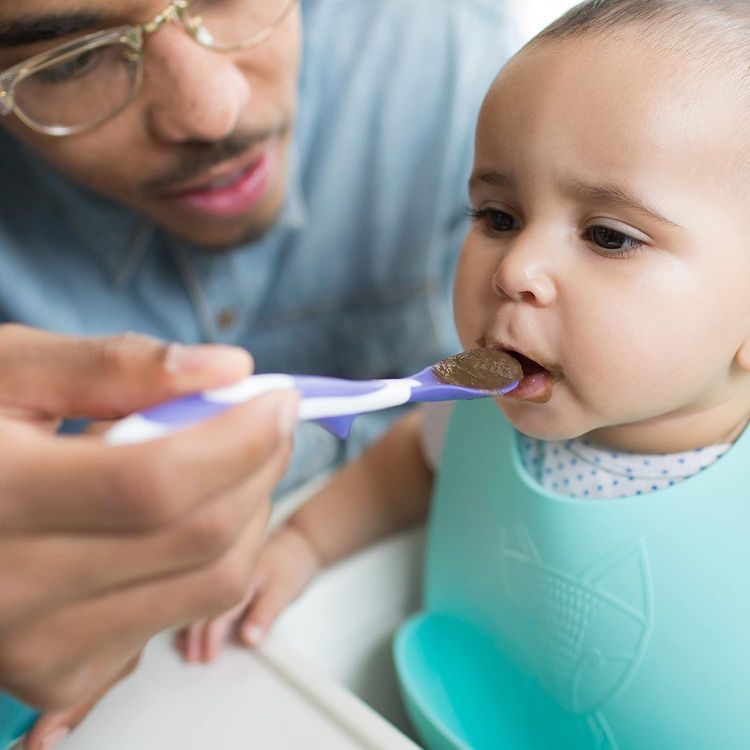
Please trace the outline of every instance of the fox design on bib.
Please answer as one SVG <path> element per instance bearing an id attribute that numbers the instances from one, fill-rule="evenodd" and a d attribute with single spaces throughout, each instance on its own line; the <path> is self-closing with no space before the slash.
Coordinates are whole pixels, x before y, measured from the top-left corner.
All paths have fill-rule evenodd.
<path id="1" fill-rule="evenodd" d="M 563 710 L 577 716 L 576 722 L 585 725 L 592 747 L 603 750 L 618 747 L 601 710 L 609 700 L 625 688 L 636 672 L 646 651 L 653 626 L 653 599 L 651 575 L 645 544 L 640 540 L 621 546 L 579 570 L 565 570 L 544 561 L 526 528 L 519 524 L 504 532 L 501 547 L 504 560 L 504 589 L 510 605 L 518 608 L 525 616 L 516 619 L 527 624 L 523 631 L 511 634 L 511 641 L 518 652 L 516 656 L 526 664 L 545 692 L 553 698 Z"/>

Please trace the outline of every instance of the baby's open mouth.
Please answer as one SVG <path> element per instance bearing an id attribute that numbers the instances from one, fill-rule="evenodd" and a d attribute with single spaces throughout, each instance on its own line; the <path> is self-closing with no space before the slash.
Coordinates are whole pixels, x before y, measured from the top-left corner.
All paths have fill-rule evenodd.
<path id="1" fill-rule="evenodd" d="M 546 368 L 541 364 L 516 351 L 504 349 L 504 351 L 518 361 L 523 371 L 523 377 L 516 388 L 507 394 L 507 398 L 538 403 L 544 403 L 550 400 L 555 383 L 562 379 L 562 373 L 558 368 L 550 369 Z"/>

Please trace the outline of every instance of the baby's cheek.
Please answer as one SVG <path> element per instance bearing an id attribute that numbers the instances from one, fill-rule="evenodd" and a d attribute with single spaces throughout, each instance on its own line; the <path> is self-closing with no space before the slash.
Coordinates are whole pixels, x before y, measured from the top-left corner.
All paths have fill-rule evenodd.
<path id="1" fill-rule="evenodd" d="M 471 296 L 462 291 L 454 296 L 454 316 L 456 328 L 462 345 L 464 349 L 469 349 L 484 345 L 482 339 L 486 333 L 485 316 L 482 311 L 482 307 L 476 297 L 472 300 Z"/>
<path id="2" fill-rule="evenodd" d="M 631 402 L 642 380 L 616 360 L 606 357 L 586 356 L 582 354 L 564 368 L 564 385 L 574 402 L 579 404 L 583 409 L 602 416 L 616 413 Z"/>

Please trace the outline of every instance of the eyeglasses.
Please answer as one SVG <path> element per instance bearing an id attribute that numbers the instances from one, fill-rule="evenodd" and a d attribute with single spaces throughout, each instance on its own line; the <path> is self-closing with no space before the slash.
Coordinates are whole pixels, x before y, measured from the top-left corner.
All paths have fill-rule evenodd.
<path id="1" fill-rule="evenodd" d="M 32 57 L 0 73 L 0 117 L 14 114 L 31 129 L 52 136 L 66 136 L 94 128 L 117 115 L 135 98 L 142 80 L 144 39 L 170 21 L 179 22 L 199 45 L 219 52 L 232 52 L 252 47 L 266 40 L 285 19 L 299 0 L 176 0 L 150 22 L 133 26 L 125 26 L 96 32 Z"/>

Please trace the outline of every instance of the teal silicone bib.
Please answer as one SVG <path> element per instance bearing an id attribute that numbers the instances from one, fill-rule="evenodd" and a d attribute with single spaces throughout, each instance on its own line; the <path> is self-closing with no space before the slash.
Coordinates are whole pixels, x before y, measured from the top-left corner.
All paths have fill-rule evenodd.
<path id="1" fill-rule="evenodd" d="M 31 727 L 38 716 L 39 712 L 4 693 L 0 693 L 0 750 L 9 750 Z"/>
<path id="2" fill-rule="evenodd" d="M 431 511 L 425 586 L 426 612 L 401 627 L 395 646 L 397 665 L 407 708 L 426 745 L 433 750 L 714 750 L 750 749 L 750 434 L 747 430 L 723 458 L 693 478 L 662 491 L 618 500 L 578 500 L 549 493 L 528 476 L 518 457 L 515 432 L 491 401 L 458 404 L 450 426 Z"/>

